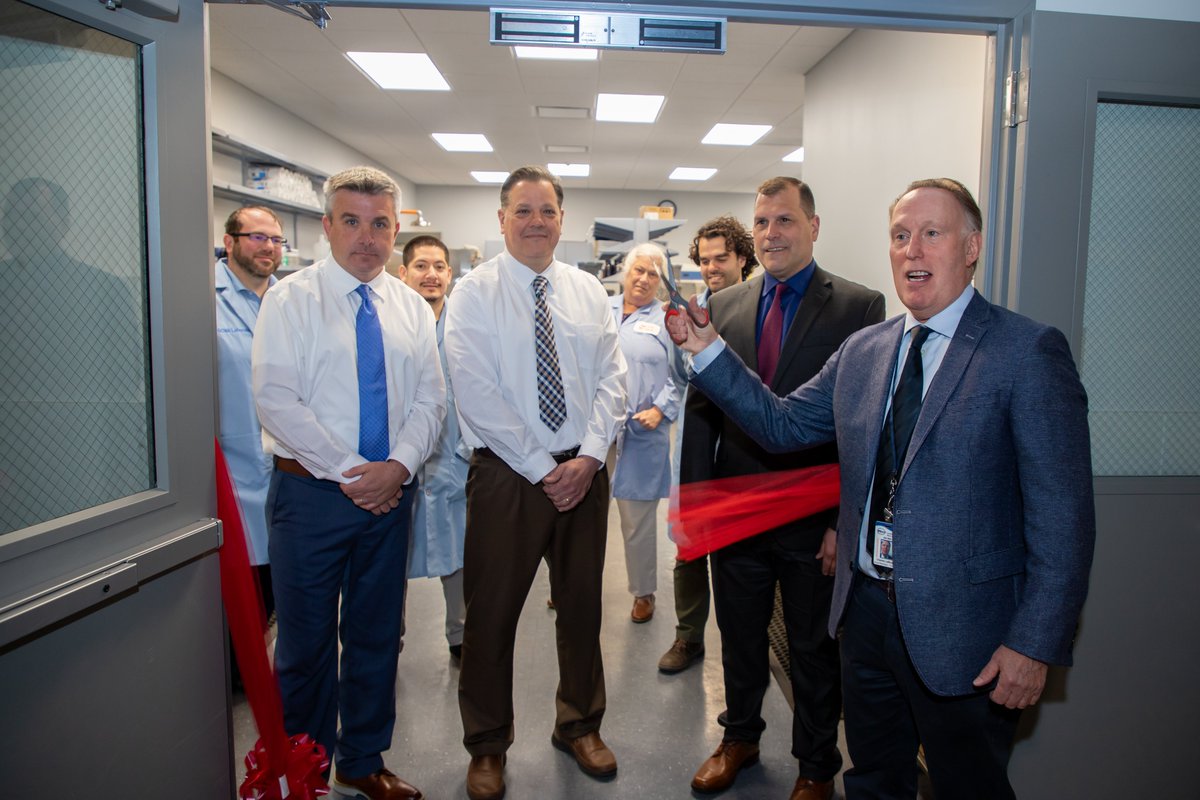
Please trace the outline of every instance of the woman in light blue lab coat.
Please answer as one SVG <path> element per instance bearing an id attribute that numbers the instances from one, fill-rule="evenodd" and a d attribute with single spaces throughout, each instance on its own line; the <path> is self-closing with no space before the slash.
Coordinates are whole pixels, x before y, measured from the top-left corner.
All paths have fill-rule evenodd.
<path id="1" fill-rule="evenodd" d="M 630 250 L 623 263 L 623 293 L 612 298 L 613 311 L 619 330 L 619 344 L 628 366 L 626 422 L 617 434 L 612 493 L 617 502 L 625 548 L 629 590 L 634 598 L 631 619 L 639 624 L 653 617 L 656 585 L 656 536 L 659 501 L 668 495 L 671 481 L 670 426 L 680 411 L 681 390 L 672 376 L 673 346 L 667 333 L 659 293 L 662 269 L 666 268 L 666 253 L 655 243 L 642 243 Z"/>

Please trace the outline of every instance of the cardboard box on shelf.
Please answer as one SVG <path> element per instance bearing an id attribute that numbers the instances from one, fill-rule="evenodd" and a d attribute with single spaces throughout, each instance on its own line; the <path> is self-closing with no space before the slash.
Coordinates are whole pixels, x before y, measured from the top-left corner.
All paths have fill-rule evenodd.
<path id="1" fill-rule="evenodd" d="M 652 206 L 646 205 L 640 207 L 638 217 L 644 219 L 660 219 L 665 220 L 674 218 L 674 209 L 668 206 Z"/>

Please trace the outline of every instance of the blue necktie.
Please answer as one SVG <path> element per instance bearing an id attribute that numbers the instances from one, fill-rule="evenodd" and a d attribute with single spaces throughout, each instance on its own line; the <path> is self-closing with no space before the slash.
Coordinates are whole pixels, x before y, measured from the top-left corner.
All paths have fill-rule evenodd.
<path id="1" fill-rule="evenodd" d="M 359 399 L 359 453 L 369 461 L 386 461 L 390 452 L 386 375 L 382 332 L 378 316 L 370 297 L 369 286 L 361 283 L 356 290 L 362 301 L 356 316 L 356 338 Z"/>
<path id="2" fill-rule="evenodd" d="M 551 431 L 558 432 L 566 418 L 565 398 L 553 332 L 553 325 L 544 293 L 549 281 L 539 274 L 532 283 L 535 299 L 535 340 L 539 413 L 541 419 Z"/>

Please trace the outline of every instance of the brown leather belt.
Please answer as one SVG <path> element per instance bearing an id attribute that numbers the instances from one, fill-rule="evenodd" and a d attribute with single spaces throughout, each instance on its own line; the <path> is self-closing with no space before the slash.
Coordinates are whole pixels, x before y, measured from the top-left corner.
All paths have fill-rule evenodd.
<path id="1" fill-rule="evenodd" d="M 577 446 L 572 449 L 555 453 L 551 453 L 552 458 L 555 460 L 556 464 L 561 464 L 577 457 L 581 447 Z M 496 458 L 500 458 L 494 452 L 487 448 L 478 448 L 474 451 L 483 457 Z"/>
<path id="2" fill-rule="evenodd" d="M 324 480 L 317 478 L 298 461 L 294 459 L 281 457 L 276 455 L 273 458 L 274 467 L 278 470 L 289 474 L 315 480 Z"/>

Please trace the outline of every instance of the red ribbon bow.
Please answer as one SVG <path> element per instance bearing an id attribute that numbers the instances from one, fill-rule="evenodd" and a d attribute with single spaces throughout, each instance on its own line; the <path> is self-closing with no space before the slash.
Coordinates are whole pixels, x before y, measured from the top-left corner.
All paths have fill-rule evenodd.
<path id="1" fill-rule="evenodd" d="M 237 664 L 260 737 L 254 748 L 245 758 L 247 775 L 239 791 L 239 797 L 267 800 L 310 800 L 329 792 L 323 774 L 330 764 L 324 748 L 305 733 L 287 737 L 284 727 L 280 691 L 267 657 L 265 642 L 265 614 L 260 588 L 250 565 L 242 513 L 225 459 L 218 442 L 216 448 L 217 515 L 222 520 L 224 535 L 219 554 L 223 600 Z"/>

